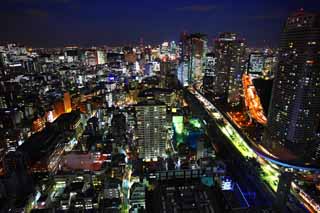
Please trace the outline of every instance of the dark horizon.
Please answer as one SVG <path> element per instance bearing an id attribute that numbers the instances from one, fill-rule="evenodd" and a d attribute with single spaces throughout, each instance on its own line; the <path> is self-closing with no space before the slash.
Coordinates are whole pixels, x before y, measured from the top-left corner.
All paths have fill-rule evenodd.
<path id="1" fill-rule="evenodd" d="M 0 33 L 0 43 L 16 42 L 24 45 L 38 48 L 43 47 L 61 47 L 70 45 L 85 46 L 99 46 L 103 45 L 114 46 L 138 44 L 142 38 L 146 44 L 159 44 L 164 41 L 178 40 L 181 32 L 200 32 L 208 35 L 209 45 L 220 32 L 237 32 L 240 37 L 246 39 L 249 47 L 278 47 L 279 39 L 282 29 L 288 15 L 302 8 L 306 11 L 320 11 L 320 2 L 313 0 L 304 1 L 300 0 L 291 1 L 285 0 L 280 2 L 273 0 L 263 0 L 259 2 L 251 0 L 236 2 L 230 0 L 222 2 L 215 2 L 207 0 L 196 1 L 166 1 L 156 2 L 142 1 L 138 3 L 129 1 L 113 1 L 107 2 L 96 0 L 89 2 L 82 0 L 49 0 L 45 2 L 38 0 L 4 0 L 0 10 L 2 18 L 5 22 L 3 29 Z"/>

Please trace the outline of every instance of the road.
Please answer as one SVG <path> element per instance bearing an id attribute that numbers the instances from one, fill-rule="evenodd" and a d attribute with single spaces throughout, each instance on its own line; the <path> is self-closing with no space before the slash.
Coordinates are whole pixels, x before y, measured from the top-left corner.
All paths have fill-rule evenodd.
<path id="1" fill-rule="evenodd" d="M 263 181 L 267 183 L 273 191 L 276 191 L 278 185 L 280 173 L 278 170 L 278 166 L 272 163 L 268 162 L 263 159 L 249 146 L 245 140 L 237 131 L 232 125 L 216 107 L 209 101 L 197 91 L 194 88 L 190 87 L 188 89 L 203 105 L 206 110 L 209 114 L 216 122 L 218 127 L 221 131 L 241 154 L 244 157 L 248 159 L 255 158 L 260 165 L 262 171 L 260 175 Z"/>
<path id="2" fill-rule="evenodd" d="M 265 182 L 275 193 L 278 186 L 281 168 L 277 164 L 273 163 L 275 161 L 271 158 L 265 157 L 261 158 L 261 152 L 266 154 L 268 156 L 272 155 L 266 151 L 263 147 L 259 146 L 255 147 L 254 150 L 241 135 L 233 126 L 229 120 L 225 116 L 222 112 L 209 101 L 199 92 L 193 87 L 188 87 L 188 91 L 203 105 L 207 112 L 210 116 L 216 123 L 218 127 L 228 140 L 239 152 L 243 157 L 248 159 L 253 158 L 259 163 L 261 169 L 260 176 L 261 180 Z M 310 212 L 320 212 L 319 204 L 318 204 L 300 188 L 295 184 L 291 186 L 293 191 L 297 193 L 292 193 L 305 207 L 313 210 Z M 278 163 L 286 168 L 290 167 L 290 165 Z M 258 147 L 259 151 L 257 151 L 257 147 Z"/>
<path id="3" fill-rule="evenodd" d="M 263 125 L 266 125 L 267 123 L 267 119 L 265 115 L 264 116 L 264 111 L 260 101 L 260 99 L 257 93 L 250 76 L 245 74 L 243 74 L 242 80 L 244 92 L 245 104 L 249 111 L 250 116 L 259 123 Z"/>

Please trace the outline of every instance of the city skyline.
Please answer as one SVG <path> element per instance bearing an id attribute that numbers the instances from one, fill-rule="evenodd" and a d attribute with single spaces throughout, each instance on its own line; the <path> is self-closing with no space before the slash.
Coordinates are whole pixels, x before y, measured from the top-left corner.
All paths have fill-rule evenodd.
<path id="1" fill-rule="evenodd" d="M 76 0 L 4 0 L 0 15 L 6 18 L 6 30 L 0 34 L 0 82 L 0 212 L 67 212 L 166 213 L 177 212 L 220 213 L 230 212 L 283 213 L 320 213 L 320 12 L 319 1 L 259 1 L 229 1 L 218 3 L 202 0 L 195 2 L 190 1 L 132 2 L 108 2 Z M 254 45 L 262 42 L 265 46 L 258 48 Z M 5 42 L 5 37 L 11 38 L 13 42 Z M 42 47 L 27 44 L 36 43 Z"/>

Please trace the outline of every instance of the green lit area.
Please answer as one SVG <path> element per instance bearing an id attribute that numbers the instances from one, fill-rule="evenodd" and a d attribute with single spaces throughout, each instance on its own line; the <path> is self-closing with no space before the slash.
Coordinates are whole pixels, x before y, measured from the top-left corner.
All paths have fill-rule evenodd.
<path id="1" fill-rule="evenodd" d="M 244 158 L 253 158 L 257 160 L 260 166 L 259 174 L 261 179 L 274 191 L 276 191 L 278 187 L 280 173 L 276 166 L 270 162 L 265 161 L 257 156 L 257 155 L 249 146 L 246 142 L 241 136 L 216 108 L 215 106 L 206 99 L 199 93 L 196 91 L 191 89 L 191 91 L 198 99 L 208 111 L 213 119 L 217 121 L 222 121 L 223 124 L 218 124 L 221 122 L 217 122 L 218 127 L 221 131 L 229 140 L 233 145 L 241 154 Z"/>
<path id="2" fill-rule="evenodd" d="M 201 123 L 199 119 L 193 118 L 189 120 L 189 123 L 195 128 L 201 128 Z"/>
<path id="3" fill-rule="evenodd" d="M 243 156 L 247 158 L 256 158 L 257 160 L 257 155 L 247 144 L 241 137 L 240 135 L 236 133 L 234 129 L 229 125 L 222 126 L 224 127 L 219 126 L 220 129 L 223 133 L 241 154 Z M 260 176 L 263 181 L 267 184 L 268 184 L 270 188 L 274 191 L 276 191 L 278 186 L 280 173 L 268 163 L 264 162 L 260 162 L 259 161 L 261 170 L 260 172 Z"/>
<path id="4" fill-rule="evenodd" d="M 243 156 L 249 158 L 257 158 L 257 156 L 253 151 L 244 141 L 239 135 L 235 134 L 234 133 L 230 127 L 226 126 L 224 127 L 220 127 L 221 131 L 223 132 L 242 155 Z M 269 164 L 264 162 L 262 164 L 260 161 L 260 166 L 261 170 L 260 172 L 260 176 L 263 181 L 268 184 L 270 188 L 274 191 L 276 191 L 278 186 L 280 173 L 274 168 Z"/>
<path id="5" fill-rule="evenodd" d="M 128 213 L 129 211 L 129 205 L 127 204 L 121 204 L 120 208 L 120 212 L 123 213 Z"/>
<path id="6" fill-rule="evenodd" d="M 280 174 L 276 169 L 270 166 L 270 164 L 264 163 L 265 164 L 260 164 L 261 171 L 260 176 L 262 179 L 264 181 L 271 187 L 273 191 L 276 191 L 278 187 L 279 182 L 279 178 Z"/>
<path id="7" fill-rule="evenodd" d="M 243 156 L 247 158 L 256 158 L 257 156 L 256 154 L 238 134 L 235 134 L 235 133 L 232 128 L 228 125 L 222 126 L 224 127 L 219 126 L 220 129 L 223 133 L 232 143 L 235 147 L 242 155 Z"/>
<path id="8" fill-rule="evenodd" d="M 176 133 L 178 134 L 182 134 L 184 129 L 183 116 L 173 116 L 172 119 L 173 125 Z"/>
<path id="9" fill-rule="evenodd" d="M 184 138 L 185 138 L 183 134 L 177 134 L 175 137 L 175 138 L 177 145 L 178 145 L 184 142 Z"/>
<path id="10" fill-rule="evenodd" d="M 191 142 L 189 140 L 191 135 L 199 131 L 202 132 L 202 125 L 201 121 L 197 118 L 193 118 L 187 119 L 189 121 L 186 123 L 184 123 L 184 119 L 183 116 L 173 116 L 172 123 L 173 121 L 174 136 L 175 146 L 177 146 L 182 143 L 186 143 L 187 141 Z"/>

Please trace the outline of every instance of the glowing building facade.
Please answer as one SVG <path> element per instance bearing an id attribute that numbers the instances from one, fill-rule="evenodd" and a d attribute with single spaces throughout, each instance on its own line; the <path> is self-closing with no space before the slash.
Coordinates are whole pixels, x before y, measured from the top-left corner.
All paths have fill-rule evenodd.
<path id="1" fill-rule="evenodd" d="M 166 110 L 167 112 L 167 106 L 162 102 L 154 100 L 148 100 L 139 103 L 136 105 L 137 129 L 137 134 L 139 146 L 139 157 L 148 160 L 155 160 L 159 157 L 161 157 L 165 155 L 166 146 L 167 142 L 167 134 L 166 123 L 167 115 Z"/>

